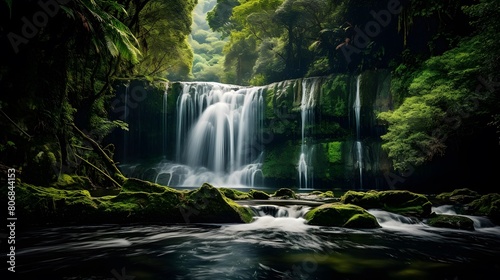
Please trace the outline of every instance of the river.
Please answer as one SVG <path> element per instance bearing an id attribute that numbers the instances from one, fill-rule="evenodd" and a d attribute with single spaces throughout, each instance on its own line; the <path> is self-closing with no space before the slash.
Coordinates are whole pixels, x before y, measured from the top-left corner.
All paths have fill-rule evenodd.
<path id="1" fill-rule="evenodd" d="M 419 221 L 376 209 L 369 210 L 378 220 L 382 227 L 378 229 L 362 230 L 307 225 L 302 217 L 310 206 L 304 205 L 252 205 L 256 219 L 250 224 L 228 224 L 108 225 L 31 228 L 20 233 L 17 242 L 16 274 L 23 279 L 221 279 L 491 279 L 489 275 L 498 275 L 500 271 L 500 227 L 492 225 L 483 217 L 477 217 L 474 231 L 456 230 L 430 227 Z"/>

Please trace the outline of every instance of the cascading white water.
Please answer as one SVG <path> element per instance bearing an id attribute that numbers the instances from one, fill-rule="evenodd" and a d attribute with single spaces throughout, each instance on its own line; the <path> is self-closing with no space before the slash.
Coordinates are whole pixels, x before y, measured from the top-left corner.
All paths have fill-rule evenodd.
<path id="1" fill-rule="evenodd" d="M 432 212 L 443 215 L 456 215 L 466 217 L 472 220 L 474 225 L 475 230 L 476 229 L 487 228 L 495 227 L 495 225 L 489 218 L 485 217 L 469 215 L 458 214 L 455 209 L 456 208 L 452 205 L 443 205 L 436 207 L 432 207 Z"/>
<path id="2" fill-rule="evenodd" d="M 298 165 L 299 187 L 301 189 L 308 189 L 312 188 L 313 176 L 310 160 L 313 149 L 308 147 L 307 138 L 307 131 L 314 123 L 314 118 L 315 96 L 314 96 L 318 89 L 319 79 L 305 79 L 302 81 L 301 94 L 302 92 L 301 101 L 301 139 L 301 153 L 299 159 Z"/>
<path id="3" fill-rule="evenodd" d="M 183 91 L 177 100 L 176 163 L 166 163 L 159 167 L 157 178 L 161 178 L 161 173 L 167 179 L 169 185 L 173 183 L 182 186 L 196 186 L 208 181 L 215 184 L 231 184 L 231 186 L 255 186 L 262 174 L 261 169 L 262 152 L 259 145 L 262 140 L 262 130 L 264 107 L 263 94 L 263 88 L 259 87 L 248 88 L 209 82 L 197 83 L 187 83 L 182 83 Z"/>
<path id="4" fill-rule="evenodd" d="M 166 83 L 166 87 L 164 92 L 162 102 L 163 100 L 163 110 L 162 127 L 163 131 L 162 136 L 162 145 L 163 143 L 162 152 L 164 158 L 167 154 L 167 150 L 168 144 L 167 140 L 168 132 L 168 109 L 167 111 L 168 105 L 168 83 Z"/>
<path id="5" fill-rule="evenodd" d="M 355 115 L 356 137 L 355 145 L 356 153 L 356 165 L 358 169 L 359 173 L 359 178 L 360 184 L 359 188 L 362 189 L 363 185 L 363 151 L 361 139 L 360 118 L 361 109 L 360 92 L 361 78 L 361 74 L 357 76 L 356 88 L 356 92 L 354 104 L 353 106 Z"/>

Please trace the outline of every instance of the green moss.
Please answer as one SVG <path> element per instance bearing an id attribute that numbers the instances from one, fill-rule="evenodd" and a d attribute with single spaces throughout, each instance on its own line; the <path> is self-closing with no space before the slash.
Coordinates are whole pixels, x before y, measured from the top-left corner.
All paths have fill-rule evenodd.
<path id="1" fill-rule="evenodd" d="M 253 215 L 250 209 L 239 205 L 230 199 L 224 196 L 218 189 L 207 183 L 205 183 L 198 189 L 192 192 L 188 195 L 187 200 L 183 207 L 191 209 L 194 214 L 188 219 L 192 222 L 217 222 L 215 223 L 226 222 L 234 223 L 241 222 L 248 222 L 252 220 Z"/>
<path id="2" fill-rule="evenodd" d="M 80 176 L 76 175 L 62 174 L 63 175 L 59 176 L 58 181 L 50 185 L 52 186 L 52 187 L 60 189 L 69 190 L 83 190 L 81 189 L 89 190 L 94 189 L 94 187 L 92 183 L 88 177 Z"/>
<path id="3" fill-rule="evenodd" d="M 281 188 L 276 191 L 275 192 L 272 196 L 275 197 L 283 197 L 296 199 L 297 197 L 294 191 L 288 188 Z"/>
<path id="4" fill-rule="evenodd" d="M 345 178 L 345 165 L 342 159 L 343 143 L 334 141 L 334 142 L 319 143 L 313 147 L 315 152 L 312 158 L 312 165 L 314 169 L 314 178 L 317 180 L 321 180 L 324 182 L 342 182 Z"/>
<path id="5" fill-rule="evenodd" d="M 328 150 L 328 159 L 330 163 L 336 163 L 341 162 L 342 158 L 342 142 L 329 142 L 328 144 L 327 142 Z"/>
<path id="6" fill-rule="evenodd" d="M 380 227 L 375 217 L 369 213 L 365 213 L 361 214 L 356 214 L 351 217 L 343 226 L 343 227 L 350 228 L 376 228 Z"/>
<path id="7" fill-rule="evenodd" d="M 249 191 L 249 195 L 254 199 L 260 199 L 265 200 L 270 198 L 270 195 L 265 192 L 259 190 L 255 190 L 253 189 Z"/>
<path id="8" fill-rule="evenodd" d="M 434 215 L 434 216 L 430 218 L 427 220 L 427 224 L 434 227 L 448 228 L 457 229 L 470 230 L 474 230 L 474 227 L 473 222 L 470 218 L 462 216 L 452 215 Z"/>
<path id="9" fill-rule="evenodd" d="M 427 217 L 431 212 L 432 204 L 426 196 L 419 194 L 403 190 L 393 190 L 389 191 L 370 191 L 366 192 L 348 191 L 341 198 L 342 203 L 351 203 L 362 207 L 366 209 L 377 208 L 400 214 L 422 217 Z"/>
<path id="10" fill-rule="evenodd" d="M 226 197 L 231 199 L 234 200 L 243 200 L 250 199 L 251 197 L 251 195 L 245 192 L 240 191 L 238 190 L 227 188 L 219 188 L 219 191 L 223 193 Z"/>
<path id="11" fill-rule="evenodd" d="M 335 197 L 334 193 L 331 191 L 327 191 L 322 193 L 321 194 L 320 192 L 319 197 L 326 198 L 331 198 Z"/>
<path id="12" fill-rule="evenodd" d="M 500 193 L 491 193 L 482 196 L 479 198 L 467 204 L 467 209 L 468 207 L 467 213 L 471 215 L 488 216 L 495 224 L 500 224 Z"/>
<path id="13" fill-rule="evenodd" d="M 71 224 L 86 221 L 91 221 L 96 213 L 97 205 L 92 199 L 88 190 L 63 190 L 50 187 L 40 187 L 24 183 L 19 183 L 16 189 L 16 198 L 18 207 L 16 209 L 19 215 L 23 217 L 26 224 L 33 224 L 37 225 L 45 223 L 52 224 L 64 223 Z"/>
<path id="14" fill-rule="evenodd" d="M 347 104 L 348 100 L 349 84 L 349 75 L 338 75 L 329 79 L 322 85 L 320 99 L 319 108 L 324 116 L 337 117 L 343 117 L 347 115 Z"/>
<path id="15" fill-rule="evenodd" d="M 134 178 L 129 178 L 124 181 L 125 182 L 122 187 L 122 192 L 141 192 L 158 193 L 162 193 L 166 191 L 172 191 L 174 190 L 168 187 L 142 180 Z"/>
<path id="16" fill-rule="evenodd" d="M 347 191 L 341 198 L 341 202 L 347 204 L 354 204 L 362 207 L 366 209 L 376 208 L 380 208 L 380 203 L 379 199 L 378 194 L 377 192 L 367 192 L 351 191 Z"/>
<path id="17" fill-rule="evenodd" d="M 305 218 L 308 224 L 314 225 L 325 226 L 347 227 L 360 228 L 375 228 L 380 227 L 375 217 L 362 208 L 352 204 L 330 203 L 332 204 L 324 204 L 313 209 L 306 213 Z"/>
<path id="18" fill-rule="evenodd" d="M 471 190 L 467 188 L 462 188 L 460 189 L 456 189 L 451 192 L 444 192 L 439 194 L 435 197 L 438 202 L 442 204 L 465 204 L 471 202 L 476 199 L 480 197 L 480 195 L 475 191 Z"/>
<path id="19" fill-rule="evenodd" d="M 280 145 L 266 146 L 266 150 L 264 154 L 264 158 L 262 168 L 262 173 L 265 178 L 272 178 L 279 179 L 294 180 L 297 176 L 297 167 L 296 167 L 299 155 L 300 155 L 300 143 L 294 143 L 291 141 L 287 141 Z"/>
<path id="20" fill-rule="evenodd" d="M 233 223 L 250 222 L 254 215 L 249 208 L 241 206 L 225 196 L 217 189 L 210 185 L 205 184 L 200 188 L 189 192 L 176 190 L 150 183 L 129 179 L 124 189 L 116 196 L 91 197 L 88 190 L 63 190 L 52 187 L 48 188 L 35 186 L 23 183 L 19 184 L 16 190 L 17 199 L 20 206 L 18 213 L 23 216 L 25 223 L 37 225 L 44 224 L 119 223 L 147 223 L 151 222 L 178 223 L 200 222 L 204 223 L 221 222 L 229 222 Z M 134 191 L 138 189 L 148 191 Z M 67 176 L 65 181 L 70 181 Z"/>

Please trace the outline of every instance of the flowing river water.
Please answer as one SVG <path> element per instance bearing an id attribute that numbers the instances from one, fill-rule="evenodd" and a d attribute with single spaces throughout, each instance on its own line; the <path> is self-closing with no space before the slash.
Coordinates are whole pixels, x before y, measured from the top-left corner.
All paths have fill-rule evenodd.
<path id="1" fill-rule="evenodd" d="M 311 205 L 280 205 L 259 204 L 250 205 L 255 213 L 255 220 L 248 224 L 224 224 L 112 225 L 56 227 L 24 230 L 19 234 L 16 273 L 23 279 L 231 279 L 489 279 L 500 272 L 500 227 L 492 225 L 485 217 L 471 217 L 475 222 L 475 231 L 434 228 L 416 220 L 377 209 L 368 210 L 379 219 L 380 229 L 358 230 L 334 227 L 323 227 L 307 225 L 303 217 Z M 442 207 L 433 209 L 438 213 L 449 213 L 451 208 Z"/>

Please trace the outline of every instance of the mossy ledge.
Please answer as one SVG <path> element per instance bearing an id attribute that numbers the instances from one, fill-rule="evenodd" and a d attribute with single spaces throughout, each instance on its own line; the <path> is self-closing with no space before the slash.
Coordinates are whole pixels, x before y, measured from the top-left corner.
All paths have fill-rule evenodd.
<path id="1" fill-rule="evenodd" d="M 118 195 L 98 197 L 92 197 L 88 190 L 64 190 L 53 187 L 41 187 L 19 182 L 16 189 L 17 209 L 19 216 L 23 217 L 23 224 L 27 226 L 98 224 L 106 223 L 121 224 L 144 223 L 250 223 L 253 215 L 250 209 L 239 205 L 225 196 L 216 188 L 206 183 L 199 188 L 191 191 L 180 191 L 164 186 L 136 179 L 127 179 Z"/>

